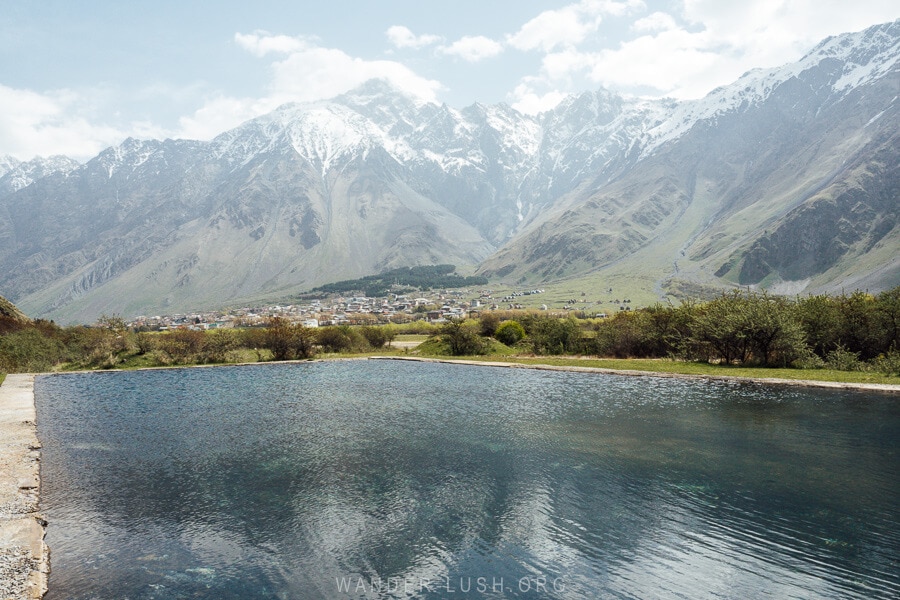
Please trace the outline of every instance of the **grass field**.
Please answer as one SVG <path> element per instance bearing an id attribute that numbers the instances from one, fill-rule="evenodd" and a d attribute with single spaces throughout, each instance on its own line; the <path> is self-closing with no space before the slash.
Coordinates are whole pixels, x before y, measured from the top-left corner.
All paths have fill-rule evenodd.
<path id="1" fill-rule="evenodd" d="M 732 366 L 666 359 L 605 359 L 589 357 L 525 356 L 512 354 L 513 350 L 496 343 L 488 355 L 453 357 L 428 351 L 428 344 L 419 348 L 411 344 L 427 341 L 428 335 L 403 334 L 396 337 L 397 345 L 362 353 L 319 353 L 313 360 L 351 359 L 362 359 L 375 356 L 410 356 L 448 360 L 458 359 L 467 361 L 502 362 L 526 365 L 568 366 L 683 375 L 702 377 L 707 376 L 715 377 L 724 376 L 759 379 L 807 380 L 853 384 L 886 384 L 900 386 L 900 377 L 869 371 L 842 371 L 823 369 L 805 369 Z M 228 362 L 215 364 L 221 365 L 266 362 L 271 360 L 271 354 L 267 351 L 242 350 L 233 354 Z M 116 366 L 116 370 L 130 370 L 160 367 L 145 355 L 132 355 Z M 0 385 L 6 376 L 0 372 Z M 171 365 L 171 367 L 194 366 L 189 365 Z M 63 365 L 62 371 L 72 370 Z"/>
<path id="2" fill-rule="evenodd" d="M 861 371 L 853 372 L 822 369 L 805 369 L 731 366 L 664 359 L 603 359 L 584 357 L 566 357 L 476 356 L 478 357 L 463 357 L 468 360 L 483 361 L 498 361 L 532 365 L 569 366 L 638 371 L 699 376 L 728 376 L 761 379 L 779 379 L 820 381 L 844 383 L 870 383 L 900 385 L 900 377 Z"/>

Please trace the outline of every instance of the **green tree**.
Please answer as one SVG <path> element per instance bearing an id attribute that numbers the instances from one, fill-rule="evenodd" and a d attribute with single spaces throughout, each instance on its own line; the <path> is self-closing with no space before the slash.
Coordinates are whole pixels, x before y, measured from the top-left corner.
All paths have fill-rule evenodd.
<path id="1" fill-rule="evenodd" d="M 524 338 L 526 334 L 524 327 L 515 320 L 509 320 L 501 323 L 495 330 L 494 337 L 502 343 L 508 346 L 514 346 Z"/>
<path id="2" fill-rule="evenodd" d="M 380 326 L 366 326 L 361 328 L 361 334 L 372 348 L 377 349 L 383 348 L 387 344 L 392 341 L 396 335 L 395 328 L 391 325 L 384 325 Z"/>
<path id="3" fill-rule="evenodd" d="M 557 354 L 573 353 L 580 350 L 582 339 L 580 328 L 576 320 L 572 317 L 564 319 L 539 315 L 528 315 L 522 322 L 531 343 L 533 352 L 537 354 Z"/>
<path id="4" fill-rule="evenodd" d="M 318 328 L 315 333 L 317 342 L 325 352 L 334 353 L 347 352 L 353 349 L 354 343 L 349 326 L 328 326 Z"/>
<path id="5" fill-rule="evenodd" d="M 727 363 L 738 362 L 755 362 L 763 365 L 778 364 L 786 365 L 804 356 L 808 351 L 804 329 L 791 304 L 783 298 L 770 296 L 766 293 L 745 293 L 735 291 L 726 293 L 698 308 L 691 328 L 692 348 L 697 359 L 705 355 L 707 360 L 715 358 Z"/>
<path id="6" fill-rule="evenodd" d="M 795 317 L 792 308 L 787 300 L 781 297 L 773 297 L 765 293 L 759 294 L 750 294 L 742 298 L 739 322 L 742 337 L 746 340 L 751 359 L 765 366 L 773 364 L 787 365 L 802 356 L 807 348 L 803 327 Z"/>
<path id="7" fill-rule="evenodd" d="M 240 348 L 241 342 L 239 334 L 234 329 L 219 329 L 221 330 L 208 331 L 204 333 L 204 342 L 200 358 L 202 363 L 219 363 L 229 361 L 229 355 Z"/>
<path id="8" fill-rule="evenodd" d="M 864 292 L 858 290 L 847 296 L 838 298 L 842 319 L 840 333 L 840 345 L 846 348 L 849 352 L 859 354 L 862 360 L 868 360 L 875 357 L 883 350 L 882 346 L 881 315 L 877 309 L 875 298 Z"/>
<path id="9" fill-rule="evenodd" d="M 794 311 L 797 319 L 802 327 L 807 345 L 818 356 L 824 359 L 825 355 L 839 345 L 842 326 L 842 316 L 839 303 L 827 295 L 817 295 L 800 299 L 795 303 Z"/>
<path id="10" fill-rule="evenodd" d="M 271 351 L 274 359 L 279 361 L 284 360 L 311 358 L 314 353 L 315 336 L 311 329 L 305 327 L 299 323 L 293 323 L 281 317 L 272 317 L 268 323 L 263 340 L 266 348 Z"/>
<path id="11" fill-rule="evenodd" d="M 900 351 L 900 286 L 890 289 L 877 295 L 875 299 L 875 310 L 878 316 L 879 324 L 879 329 L 882 333 L 879 354 L 896 350 Z"/>
<path id="12" fill-rule="evenodd" d="M 694 358 L 717 359 L 727 363 L 746 360 L 749 350 L 746 338 L 741 329 L 742 317 L 741 313 L 742 305 L 740 292 L 725 293 L 704 305 L 697 311 L 692 327 L 692 346 L 699 355 Z"/>
<path id="13" fill-rule="evenodd" d="M 469 322 L 461 319 L 451 319 L 441 327 L 441 333 L 449 348 L 451 354 L 456 356 L 465 355 L 473 355 L 483 353 L 485 345 L 478 333 L 478 325 L 473 322 Z"/>
<path id="14" fill-rule="evenodd" d="M 485 337 L 494 337 L 497 330 L 500 325 L 500 319 L 498 315 L 489 311 L 485 311 L 479 316 L 480 334 Z"/>

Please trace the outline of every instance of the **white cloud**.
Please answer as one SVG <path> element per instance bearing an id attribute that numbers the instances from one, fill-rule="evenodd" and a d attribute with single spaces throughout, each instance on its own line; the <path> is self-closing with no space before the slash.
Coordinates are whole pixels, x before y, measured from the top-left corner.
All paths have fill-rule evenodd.
<path id="1" fill-rule="evenodd" d="M 580 71 L 590 69 L 595 59 L 594 55 L 578 51 L 573 49 L 566 49 L 561 51 L 547 54 L 543 57 L 541 65 L 541 73 L 544 78 L 554 81 L 569 80 L 575 74 Z"/>
<path id="2" fill-rule="evenodd" d="M 441 83 L 420 76 L 399 62 L 386 60 L 367 60 L 351 56 L 338 49 L 314 47 L 292 54 L 272 65 L 273 80 L 270 85 L 269 97 L 272 102 L 301 101 L 311 101 L 330 98 L 347 91 L 370 79 L 377 78 L 385 79 L 395 86 L 426 101 L 435 101 L 437 92 L 441 87 Z"/>
<path id="3" fill-rule="evenodd" d="M 639 32 L 655 32 L 675 29 L 678 27 L 674 18 L 670 14 L 662 12 L 654 12 L 646 17 L 636 20 L 632 26 L 633 30 Z"/>
<path id="4" fill-rule="evenodd" d="M 440 41 L 441 37 L 436 35 L 424 34 L 417 36 L 407 27 L 399 25 L 393 25 L 385 32 L 390 42 L 397 48 L 412 48 L 416 49 L 436 43 Z"/>
<path id="5" fill-rule="evenodd" d="M 708 37 L 705 33 L 693 34 L 680 28 L 640 37 L 622 44 L 617 50 L 605 50 L 592 55 L 588 61 L 590 65 L 589 79 L 612 89 L 653 88 L 660 93 L 680 97 L 698 97 L 709 91 L 709 79 L 720 75 L 728 60 L 710 48 Z"/>
<path id="6" fill-rule="evenodd" d="M 126 137 L 209 139 L 249 119 L 266 113 L 287 102 L 327 99 L 348 91 L 370 79 L 380 78 L 425 101 L 435 101 L 442 84 L 437 81 L 422 77 L 401 63 L 389 60 L 368 60 L 351 56 L 338 49 L 320 47 L 308 38 L 292 37 L 257 31 L 249 34 L 237 33 L 234 38 L 240 48 L 269 63 L 269 81 L 263 93 L 255 97 L 236 97 L 206 89 L 205 85 L 196 84 L 180 88 L 159 84 L 149 84 L 139 91 L 127 94 L 120 90 L 101 88 L 90 90 L 37 92 L 0 86 L 0 152 L 26 161 L 35 155 L 64 154 L 83 160 L 91 158 L 104 148 L 118 144 Z M 145 118 L 126 123 L 112 108 L 121 102 L 139 102 L 164 93 L 167 98 L 178 98 L 180 104 L 196 106 L 189 114 L 179 117 L 173 127 L 165 128 Z"/>
<path id="7" fill-rule="evenodd" d="M 440 52 L 444 54 L 456 56 L 470 62 L 477 62 L 484 59 L 496 56 L 503 52 L 503 46 L 498 42 L 484 36 L 465 36 L 451 44 L 440 48 Z"/>
<path id="8" fill-rule="evenodd" d="M 725 3 L 714 0 L 683 0 L 683 15 L 686 21 L 700 26 L 709 37 L 710 50 L 724 46 L 726 55 L 735 62 L 735 69 L 742 72 L 753 67 L 779 65 L 796 59 L 822 39 L 830 35 L 863 29 L 875 23 L 893 21 L 898 15 L 896 2 L 881 0 L 856 0 L 849 10 L 846 0 L 758 0 L 754 2 Z"/>
<path id="9" fill-rule="evenodd" d="M 529 81 L 528 88 L 534 90 L 584 89 L 586 83 L 599 84 L 621 91 L 689 98 L 701 97 L 716 87 L 732 82 L 752 68 L 778 66 L 798 59 L 816 43 L 827 36 L 862 29 L 874 23 L 890 21 L 897 17 L 893 3 L 880 0 L 859 0 L 851 12 L 841 0 L 757 0 L 753 2 L 722 2 L 718 0 L 684 0 L 672 13 L 654 12 L 640 17 L 630 25 L 630 35 L 612 47 L 584 49 L 598 22 L 589 20 L 591 15 L 623 15 L 642 6 L 636 3 L 593 2 L 585 0 L 556 11 L 546 11 L 522 27 L 508 42 L 519 49 L 540 49 L 544 51 L 540 69 Z M 572 32 L 568 38 L 563 34 L 567 28 Z"/>
<path id="10" fill-rule="evenodd" d="M 601 16 L 594 14 L 585 14 L 582 4 L 570 5 L 561 9 L 544 11 L 523 25 L 518 32 L 508 37 L 507 43 L 518 50 L 531 50 L 540 49 L 544 51 L 550 51 L 558 46 L 580 43 L 588 34 L 597 30 L 601 20 Z"/>
<path id="11" fill-rule="evenodd" d="M 272 76 L 265 96 L 253 102 L 253 110 L 264 110 L 288 101 L 311 101 L 330 98 L 347 91 L 370 79 L 377 78 L 385 79 L 402 90 L 428 101 L 435 100 L 437 91 L 441 88 L 440 83 L 420 76 L 401 63 L 388 60 L 369 60 L 351 56 L 339 49 L 321 47 L 304 38 L 289 38 L 279 35 L 264 35 L 256 32 L 247 36 L 236 34 L 235 39 L 252 38 L 252 42 L 244 46 L 249 52 L 261 57 L 277 48 L 286 56 L 272 62 L 270 67 Z M 222 106 L 223 98 L 216 98 L 210 106 Z M 233 110 L 237 106 L 230 102 Z"/>
<path id="12" fill-rule="evenodd" d="M 234 39 L 238 45 L 259 58 L 271 53 L 286 54 L 302 50 L 308 46 L 308 42 L 304 38 L 281 35 L 274 35 L 262 30 L 258 30 L 249 34 L 235 33 Z"/>
<path id="13" fill-rule="evenodd" d="M 557 90 L 553 90 L 542 94 L 533 89 L 528 82 L 523 82 L 518 85 L 510 95 L 511 106 L 520 112 L 527 114 L 536 114 L 550 110 L 561 102 L 565 98 L 566 94 Z"/>
<path id="14" fill-rule="evenodd" d="M 576 4 L 572 4 L 556 10 L 546 10 L 523 25 L 515 34 L 508 36 L 507 43 L 518 50 L 534 50 L 539 49 L 547 52 L 559 47 L 578 45 L 599 28 L 604 15 L 621 15 L 631 10 L 643 7 L 642 0 L 626 0 L 622 1 L 610 0 L 583 0 Z"/>
<path id="15" fill-rule="evenodd" d="M 208 140 L 225 131 L 241 123 L 266 112 L 266 107 L 270 110 L 275 107 L 246 98 L 242 99 L 218 95 L 206 101 L 204 105 L 192 114 L 179 119 L 179 130 L 177 137 L 188 139 Z"/>
<path id="16" fill-rule="evenodd" d="M 193 139 L 209 139 L 247 120 L 266 113 L 287 102 L 309 102 L 331 98 L 348 91 L 371 79 L 378 78 L 387 80 L 394 86 L 425 101 L 436 101 L 437 92 L 442 88 L 441 83 L 420 76 L 399 62 L 387 60 L 367 60 L 351 56 L 339 49 L 320 47 L 304 39 L 297 39 L 295 44 L 288 43 L 283 36 L 270 36 L 278 41 L 270 43 L 267 37 L 254 33 L 239 39 L 253 38 L 252 42 L 244 46 L 252 54 L 262 57 L 275 50 L 260 52 L 261 48 L 283 48 L 278 51 L 286 55 L 275 60 L 269 65 L 271 77 L 265 94 L 257 98 L 238 98 L 220 94 L 212 96 L 192 114 L 180 119 L 178 136 Z"/>
<path id="17" fill-rule="evenodd" d="M 21 160 L 28 160 L 37 155 L 62 154 L 82 160 L 92 157 L 104 148 L 120 141 L 128 135 L 115 127 L 93 123 L 84 115 L 87 98 L 70 90 L 60 90 L 44 93 L 12 88 L 0 85 L 0 138 L 3 142 L 3 153 L 12 155 Z"/>

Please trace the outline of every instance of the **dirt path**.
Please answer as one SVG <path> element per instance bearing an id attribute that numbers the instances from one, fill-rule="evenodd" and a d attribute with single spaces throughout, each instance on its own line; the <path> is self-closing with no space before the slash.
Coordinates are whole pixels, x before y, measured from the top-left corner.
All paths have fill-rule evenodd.
<path id="1" fill-rule="evenodd" d="M 402 340 L 400 341 L 394 341 L 390 343 L 390 347 L 401 349 L 412 349 L 417 347 L 422 344 L 422 341 L 411 341 Z"/>

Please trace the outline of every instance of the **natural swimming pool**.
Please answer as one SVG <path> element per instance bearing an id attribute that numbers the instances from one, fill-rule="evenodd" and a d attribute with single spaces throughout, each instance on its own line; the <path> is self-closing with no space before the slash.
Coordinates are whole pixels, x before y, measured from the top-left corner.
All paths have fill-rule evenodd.
<path id="1" fill-rule="evenodd" d="M 42 503 L 52 555 L 49 599 L 76 598 L 556 597 L 560 598 L 751 597 L 886 598 L 900 595 L 900 404 L 894 395 L 712 382 L 387 361 L 350 361 L 38 377 L 35 389 L 42 457 Z"/>

